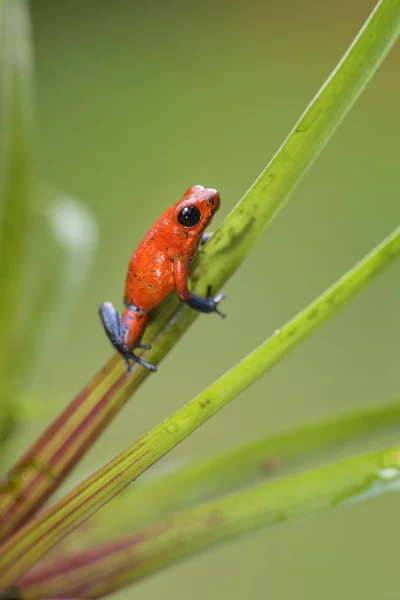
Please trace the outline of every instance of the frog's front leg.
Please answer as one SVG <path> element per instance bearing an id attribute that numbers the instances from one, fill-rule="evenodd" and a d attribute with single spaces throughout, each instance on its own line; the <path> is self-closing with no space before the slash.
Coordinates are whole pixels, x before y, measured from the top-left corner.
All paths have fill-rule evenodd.
<path id="1" fill-rule="evenodd" d="M 213 298 L 211 295 L 211 288 L 208 287 L 206 299 L 190 292 L 188 288 L 187 283 L 190 262 L 187 258 L 175 260 L 173 263 L 173 270 L 175 286 L 180 300 L 184 302 L 193 309 L 203 313 L 209 313 L 214 312 L 225 318 L 226 317 L 225 313 L 221 312 L 218 307 L 219 302 L 226 296 L 222 291 Z"/>
<path id="2" fill-rule="evenodd" d="M 204 245 L 213 235 L 213 232 L 206 232 L 204 233 L 203 233 L 201 238 L 200 245 Z"/>
<path id="3" fill-rule="evenodd" d="M 106 302 L 101 305 L 99 310 L 99 314 L 108 337 L 114 347 L 123 357 L 126 363 L 129 372 L 131 369 L 129 358 L 153 372 L 157 370 L 156 366 L 145 361 L 133 353 L 135 348 L 140 348 L 149 349 L 150 345 L 143 345 L 140 343 L 148 318 L 147 314 L 133 306 L 128 306 L 121 317 L 111 303 Z"/>

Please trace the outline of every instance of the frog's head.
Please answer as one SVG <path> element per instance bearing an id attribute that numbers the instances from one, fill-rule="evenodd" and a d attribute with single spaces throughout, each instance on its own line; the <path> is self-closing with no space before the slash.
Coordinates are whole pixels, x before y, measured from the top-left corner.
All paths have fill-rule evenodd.
<path id="1" fill-rule="evenodd" d="M 214 189 L 197 185 L 191 187 L 187 190 L 182 198 L 175 206 L 175 215 L 178 226 L 188 233 L 191 238 L 196 238 L 201 235 L 212 219 L 213 215 L 217 212 L 220 207 L 220 194 Z"/>

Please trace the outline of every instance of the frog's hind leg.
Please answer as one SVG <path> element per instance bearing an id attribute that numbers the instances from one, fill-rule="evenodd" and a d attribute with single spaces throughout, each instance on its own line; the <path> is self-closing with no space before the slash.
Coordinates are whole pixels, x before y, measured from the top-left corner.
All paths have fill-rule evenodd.
<path id="1" fill-rule="evenodd" d="M 148 314 L 132 305 L 127 307 L 121 317 L 111 303 L 106 302 L 100 307 L 99 312 L 103 325 L 109 339 L 114 347 L 123 357 L 126 363 L 129 372 L 131 369 L 129 358 L 153 372 L 156 371 L 156 367 L 133 354 L 134 348 L 145 349 L 149 349 L 150 345 L 144 345 L 140 343 L 148 320 Z"/>
<path id="2" fill-rule="evenodd" d="M 110 302 L 105 302 L 100 306 L 99 311 L 99 315 L 106 333 L 113 346 L 120 352 L 121 332 L 121 318 L 119 314 Z"/>
<path id="3" fill-rule="evenodd" d="M 156 366 L 149 363 L 133 353 L 133 349 L 150 349 L 151 345 L 145 344 L 141 344 L 141 340 L 148 320 L 148 314 L 132 305 L 127 307 L 122 316 L 121 321 L 121 330 L 124 343 L 124 347 L 128 349 L 124 356 L 129 372 L 131 368 L 128 360 L 131 359 L 152 372 L 157 370 Z"/>
<path id="4" fill-rule="evenodd" d="M 128 357 L 139 364 L 147 369 L 152 372 L 156 372 L 158 368 L 154 365 L 145 361 L 141 358 L 137 356 L 133 353 L 131 353 L 126 357 L 124 357 L 129 371 L 131 370 L 131 366 L 130 366 Z"/>

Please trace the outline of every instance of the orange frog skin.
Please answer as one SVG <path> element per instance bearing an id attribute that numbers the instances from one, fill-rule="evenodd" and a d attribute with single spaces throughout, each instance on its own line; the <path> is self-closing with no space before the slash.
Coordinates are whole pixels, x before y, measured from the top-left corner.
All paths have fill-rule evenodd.
<path id="1" fill-rule="evenodd" d="M 226 296 L 222 292 L 214 298 L 210 296 L 210 288 L 205 299 L 190 292 L 187 283 L 190 267 L 200 245 L 206 242 L 212 234 L 204 234 L 205 230 L 220 206 L 220 197 L 217 190 L 196 185 L 188 189 L 180 200 L 164 212 L 148 232 L 132 255 L 129 263 L 125 287 L 124 303 L 126 307 L 121 317 L 110 303 L 104 302 L 98 311 L 108 337 L 113 345 L 124 358 L 129 372 L 131 359 L 152 371 L 156 371 L 156 367 L 132 353 L 137 348 L 151 349 L 149 345 L 141 345 L 141 341 L 151 310 L 160 304 L 172 290 L 176 289 L 179 299 L 195 310 L 205 313 L 214 312 L 225 318 L 225 314 L 219 311 L 218 304 Z"/>

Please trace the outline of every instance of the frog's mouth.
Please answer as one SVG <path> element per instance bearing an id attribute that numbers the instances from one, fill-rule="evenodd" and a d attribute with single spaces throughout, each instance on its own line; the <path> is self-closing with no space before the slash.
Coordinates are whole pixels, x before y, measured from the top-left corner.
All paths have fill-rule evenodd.
<path id="1" fill-rule="evenodd" d="M 209 215 L 205 218 L 201 231 L 202 231 L 207 228 L 212 219 L 214 215 L 218 210 L 220 206 L 220 202 L 218 199 L 218 202 L 213 204 L 215 205 L 213 207 L 210 211 Z"/>
<path id="2" fill-rule="evenodd" d="M 205 209 L 203 209 L 203 212 L 207 213 L 202 224 L 200 232 L 202 232 L 206 229 L 213 217 L 215 213 L 219 210 L 221 202 L 220 198 L 220 194 L 214 189 L 208 189 L 208 187 L 206 191 L 209 197 L 206 196 L 200 199 L 205 203 Z M 213 192 L 211 196 L 209 192 Z"/>

